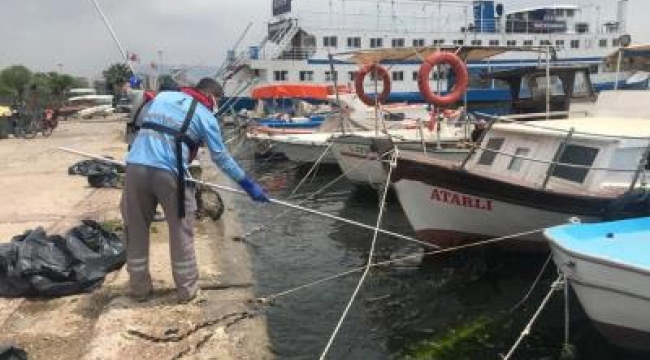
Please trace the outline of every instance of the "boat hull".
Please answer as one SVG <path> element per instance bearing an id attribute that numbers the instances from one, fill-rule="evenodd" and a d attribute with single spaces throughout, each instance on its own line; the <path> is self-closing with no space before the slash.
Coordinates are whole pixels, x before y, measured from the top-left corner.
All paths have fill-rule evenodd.
<path id="1" fill-rule="evenodd" d="M 494 238 L 529 232 L 567 223 L 573 217 L 580 217 L 583 222 L 595 221 L 608 203 L 607 199 L 595 198 L 573 197 L 508 183 L 481 176 L 455 168 L 452 164 L 443 165 L 400 158 L 392 180 L 394 188 L 404 211 L 418 238 L 442 247 L 453 247 L 490 238 Z M 527 234 L 510 241 L 499 242 L 498 244 L 510 248 L 516 245 L 516 251 L 535 251 L 548 248 L 541 231 L 533 234 Z"/>
<path id="2" fill-rule="evenodd" d="M 348 180 L 354 184 L 360 186 L 369 186 L 374 188 L 378 188 L 384 184 L 388 175 L 385 163 L 390 159 L 389 153 L 395 144 L 400 151 L 423 151 L 422 144 L 414 142 L 404 142 L 396 144 L 385 138 L 378 138 L 355 136 L 344 136 L 337 138 L 332 147 L 332 151 L 342 171 Z M 437 151 L 429 144 L 427 150 L 428 154 L 435 158 L 452 162 L 461 162 L 467 155 L 467 151 L 462 149 L 453 149 Z"/>
<path id="3" fill-rule="evenodd" d="M 288 160 L 298 163 L 307 164 L 315 163 L 322 155 L 326 151 L 329 144 L 328 142 L 322 143 L 309 143 L 287 142 L 275 142 L 275 151 L 283 153 Z M 337 163 L 336 159 L 330 149 L 319 163 L 331 165 L 336 165 Z"/>
<path id="4" fill-rule="evenodd" d="M 646 351 L 650 351 L 650 273 L 615 263 L 574 253 L 560 246 L 552 240 L 550 241 L 555 263 L 567 277 L 586 313 L 601 333 L 614 344 L 628 349 Z"/>

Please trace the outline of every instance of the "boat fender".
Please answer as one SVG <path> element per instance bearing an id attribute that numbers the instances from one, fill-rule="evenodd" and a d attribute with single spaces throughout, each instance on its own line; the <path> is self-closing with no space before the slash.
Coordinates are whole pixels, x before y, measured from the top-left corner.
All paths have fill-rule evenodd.
<path id="1" fill-rule="evenodd" d="M 469 85 L 469 74 L 466 66 L 460 57 L 453 53 L 449 52 L 436 52 L 425 59 L 419 71 L 418 80 L 418 85 L 420 92 L 427 102 L 436 106 L 443 107 L 451 105 L 460 100 L 467 90 Z M 456 77 L 456 81 L 452 90 L 449 94 L 443 96 L 437 94 L 432 91 L 429 81 L 431 73 L 434 67 L 443 64 L 450 65 Z"/>
<path id="2" fill-rule="evenodd" d="M 609 205 L 606 212 L 605 221 L 611 221 L 622 220 L 640 217 L 650 216 L 650 192 L 645 189 L 636 189 L 624 194 L 613 200 Z"/>
<path id="3" fill-rule="evenodd" d="M 364 66 L 357 74 L 355 78 L 355 91 L 360 100 L 365 104 L 369 106 L 375 106 L 375 99 L 379 104 L 383 104 L 387 101 L 391 91 L 391 82 L 390 75 L 387 69 L 376 64 Z M 364 88 L 364 79 L 368 74 L 373 72 L 377 73 L 381 80 L 383 85 L 383 89 L 381 93 L 375 96 L 374 98 L 367 95 Z"/>

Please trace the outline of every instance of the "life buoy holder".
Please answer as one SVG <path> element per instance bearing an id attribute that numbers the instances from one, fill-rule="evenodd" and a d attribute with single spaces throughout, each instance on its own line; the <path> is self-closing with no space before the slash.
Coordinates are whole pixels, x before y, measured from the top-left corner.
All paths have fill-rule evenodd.
<path id="1" fill-rule="evenodd" d="M 383 67 L 376 64 L 364 66 L 357 74 L 355 78 L 355 91 L 360 100 L 365 104 L 369 106 L 375 106 L 377 101 L 378 103 L 383 104 L 387 101 L 391 91 L 391 81 L 389 72 Z M 367 95 L 364 88 L 364 79 L 368 74 L 375 72 L 381 79 L 383 88 L 382 92 L 374 97 L 374 98 Z"/>
<path id="2" fill-rule="evenodd" d="M 464 94 L 467 90 L 469 85 L 469 76 L 467 68 L 462 59 L 455 54 L 450 52 L 436 52 L 425 59 L 420 69 L 418 77 L 418 86 L 422 95 L 428 103 L 441 107 L 445 107 L 456 103 Z M 456 77 L 456 81 L 452 90 L 449 94 L 443 96 L 435 93 L 431 89 L 429 81 L 431 72 L 434 67 L 442 64 L 446 64 L 450 65 Z"/>

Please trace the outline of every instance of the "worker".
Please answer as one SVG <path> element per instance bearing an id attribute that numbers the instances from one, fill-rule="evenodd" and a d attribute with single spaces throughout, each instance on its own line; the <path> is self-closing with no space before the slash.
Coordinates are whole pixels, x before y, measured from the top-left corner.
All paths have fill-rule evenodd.
<path id="1" fill-rule="evenodd" d="M 127 236 L 127 269 L 129 274 L 131 296 L 140 301 L 147 301 L 153 290 L 149 267 L 149 241 L 150 227 L 158 202 L 162 206 L 169 229 L 172 272 L 180 303 L 187 303 L 198 296 L 198 271 L 194 246 L 194 215 L 195 207 L 194 184 L 186 182 L 185 175 L 200 142 L 206 143 L 213 161 L 229 178 L 238 183 L 256 202 L 269 202 L 268 198 L 263 189 L 247 175 L 229 154 L 223 142 L 217 120 L 212 113 L 223 93 L 222 87 L 214 79 L 204 78 L 193 88 L 183 88 L 178 92 L 162 92 L 153 100 L 127 158 L 126 177 L 122 198 L 122 210 Z"/>

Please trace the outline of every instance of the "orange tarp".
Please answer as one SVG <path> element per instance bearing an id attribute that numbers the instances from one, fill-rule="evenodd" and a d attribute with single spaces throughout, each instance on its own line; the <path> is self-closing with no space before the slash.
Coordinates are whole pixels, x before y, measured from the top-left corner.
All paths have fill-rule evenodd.
<path id="1" fill-rule="evenodd" d="M 265 85 L 254 88 L 252 92 L 252 97 L 255 99 L 291 98 L 305 98 L 323 100 L 327 100 L 329 95 L 334 95 L 334 87 L 330 85 L 300 84 L 274 84 L 272 85 Z M 339 86 L 339 92 L 350 92 L 350 89 L 346 86 Z"/>

